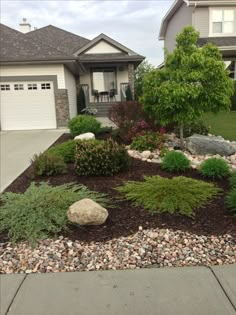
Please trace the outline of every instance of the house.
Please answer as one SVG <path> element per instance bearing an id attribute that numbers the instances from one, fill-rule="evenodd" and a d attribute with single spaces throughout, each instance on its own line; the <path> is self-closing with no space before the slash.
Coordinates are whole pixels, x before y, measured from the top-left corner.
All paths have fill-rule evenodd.
<path id="1" fill-rule="evenodd" d="M 33 30 L 27 20 L 23 19 L 20 25 L 20 32 L 0 23 L 0 74 L 1 130 L 49 129 L 67 126 L 68 120 L 77 114 L 77 96 L 81 88 L 85 91 L 86 107 L 96 107 L 100 116 L 105 115 L 112 103 L 124 100 L 128 84 L 134 94 L 134 70 L 145 58 L 102 33 L 92 40 L 90 40 L 51 25 Z"/>
<path id="2" fill-rule="evenodd" d="M 176 0 L 163 19 L 162 22 L 159 35 L 159 39 L 164 41 L 164 48 L 171 52 L 175 47 L 175 40 L 176 36 L 185 26 L 190 25 L 194 26 L 196 30 L 198 30 L 200 34 L 199 45 L 202 46 L 209 42 L 217 45 L 221 52 L 227 68 L 231 71 L 231 77 L 236 80 L 236 0 L 180 0 Z"/>

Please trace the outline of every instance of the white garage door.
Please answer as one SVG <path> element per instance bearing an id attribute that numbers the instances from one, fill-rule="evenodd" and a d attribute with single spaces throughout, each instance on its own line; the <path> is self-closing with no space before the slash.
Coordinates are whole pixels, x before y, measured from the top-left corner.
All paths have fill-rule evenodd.
<path id="1" fill-rule="evenodd" d="M 54 97 L 53 82 L 30 82 L 1 82 L 0 85 L 1 125 L 1 130 L 16 130 L 39 129 L 47 129 L 56 128 L 55 98 Z"/>

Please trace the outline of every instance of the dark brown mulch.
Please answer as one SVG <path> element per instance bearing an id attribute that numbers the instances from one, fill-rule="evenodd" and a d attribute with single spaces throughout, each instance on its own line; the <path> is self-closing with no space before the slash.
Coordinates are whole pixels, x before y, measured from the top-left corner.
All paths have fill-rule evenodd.
<path id="1" fill-rule="evenodd" d="M 174 176 L 162 170 L 159 165 L 138 160 L 133 159 L 129 170 L 112 177 L 80 177 L 75 174 L 73 165 L 68 165 L 68 172 L 67 174 L 54 177 L 38 178 L 34 181 L 39 182 L 43 180 L 48 181 L 53 185 L 58 185 L 66 183 L 73 182 L 86 185 L 92 190 L 106 193 L 115 207 L 107 210 L 109 210 L 109 217 L 106 223 L 102 226 L 86 227 L 79 228 L 74 226 L 65 235 L 72 239 L 92 241 L 102 241 L 121 236 L 129 235 L 137 231 L 140 225 L 144 228 L 169 228 L 192 232 L 198 234 L 209 234 L 218 235 L 228 233 L 236 236 L 236 218 L 231 215 L 224 205 L 224 195 L 229 189 L 229 185 L 228 180 L 222 180 L 215 183 L 224 189 L 224 194 L 218 197 L 210 203 L 204 208 L 195 210 L 195 217 L 192 219 L 180 215 L 160 214 L 153 215 L 149 213 L 141 207 L 135 207 L 128 201 L 118 201 L 121 196 L 114 188 L 120 185 L 125 181 L 130 180 L 142 180 L 144 175 L 159 175 L 165 177 L 171 177 Z M 20 193 L 24 192 L 32 181 L 31 166 L 26 171 L 19 176 L 5 191 L 10 191 Z M 203 179 L 197 171 L 190 170 L 183 174 L 177 174 L 199 179 Z M 57 140 L 55 144 L 61 143 L 71 138 L 67 133 Z M 99 136 L 100 139 L 106 139 L 110 135 L 107 133 Z"/>

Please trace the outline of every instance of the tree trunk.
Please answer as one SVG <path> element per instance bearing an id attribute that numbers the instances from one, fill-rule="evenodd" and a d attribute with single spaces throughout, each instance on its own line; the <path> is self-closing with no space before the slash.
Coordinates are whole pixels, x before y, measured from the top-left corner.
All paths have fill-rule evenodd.
<path id="1" fill-rule="evenodd" d="M 184 143 L 183 130 L 184 126 L 182 123 L 180 126 L 180 146 L 182 150 L 184 147 Z"/>

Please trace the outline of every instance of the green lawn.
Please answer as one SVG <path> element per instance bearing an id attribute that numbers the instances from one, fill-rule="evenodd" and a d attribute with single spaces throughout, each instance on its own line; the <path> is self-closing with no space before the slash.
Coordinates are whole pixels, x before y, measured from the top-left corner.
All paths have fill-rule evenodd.
<path id="1" fill-rule="evenodd" d="M 211 113 L 205 114 L 203 118 L 206 123 L 210 126 L 210 133 L 211 133 L 215 135 L 219 135 L 229 140 L 236 140 L 236 111 L 233 111 L 229 112 L 221 112 L 217 114 L 216 115 Z"/>

